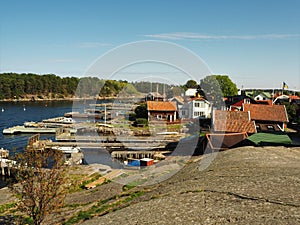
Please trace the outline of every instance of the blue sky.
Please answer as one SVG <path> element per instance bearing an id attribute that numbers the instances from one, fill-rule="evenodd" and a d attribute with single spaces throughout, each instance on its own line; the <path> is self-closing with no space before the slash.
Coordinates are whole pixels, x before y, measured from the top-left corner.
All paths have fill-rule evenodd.
<path id="1" fill-rule="evenodd" d="M 82 76 L 87 69 L 99 56 L 120 45 L 130 42 L 145 40 L 154 40 L 169 41 L 189 49 L 199 55 L 215 74 L 228 74 L 240 89 L 242 85 L 247 88 L 279 88 L 284 80 L 290 88 L 300 90 L 300 0 L 208 0 L 183 1 L 169 0 L 136 1 L 132 0 L 124 1 L 61 0 L 17 1 L 10 1 L 0 1 L 0 72 L 31 72 L 40 74 L 53 73 L 62 76 Z M 170 75 L 173 80 L 179 79 L 175 73 Z"/>

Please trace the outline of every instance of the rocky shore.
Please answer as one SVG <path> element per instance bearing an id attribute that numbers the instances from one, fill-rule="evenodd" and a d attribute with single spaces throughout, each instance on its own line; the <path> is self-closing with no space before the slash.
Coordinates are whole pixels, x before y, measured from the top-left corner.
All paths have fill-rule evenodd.
<path id="1" fill-rule="evenodd" d="M 202 158 L 196 157 L 172 178 L 154 186 L 142 188 L 146 193 L 129 206 L 111 213 L 84 222 L 85 225 L 102 224 L 300 224 L 300 148 L 268 147 L 261 148 L 243 147 L 218 153 L 217 157 L 210 166 L 203 171 L 198 170 Z"/>
<path id="2" fill-rule="evenodd" d="M 193 156 L 188 163 L 171 178 L 151 186 L 138 186 L 130 189 L 116 182 L 110 182 L 94 189 L 77 192 L 67 195 L 66 206 L 58 213 L 49 215 L 45 224 L 82 224 L 86 225 L 111 224 L 300 224 L 300 147 L 291 148 L 281 147 L 241 147 L 217 153 L 216 157 L 208 167 L 202 170 L 202 163 L 206 156 Z M 8 189 L 1 189 L 0 194 L 0 205 L 9 203 L 10 195 Z M 0 224 L 12 224 L 13 214 L 8 213 L 0 215 Z M 99 170 L 97 166 L 87 166 L 77 171 L 81 173 L 91 174 Z"/>

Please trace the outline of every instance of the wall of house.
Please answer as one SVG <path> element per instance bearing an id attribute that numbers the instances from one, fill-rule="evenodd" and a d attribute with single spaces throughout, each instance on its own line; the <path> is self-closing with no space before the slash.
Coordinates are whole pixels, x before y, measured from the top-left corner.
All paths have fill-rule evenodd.
<path id="1" fill-rule="evenodd" d="M 210 116 L 211 111 L 210 109 L 210 105 L 208 104 L 204 101 L 200 101 L 194 100 L 196 101 L 192 101 L 192 106 L 193 112 L 191 112 L 191 118 L 199 118 L 197 117 L 209 118 Z"/>

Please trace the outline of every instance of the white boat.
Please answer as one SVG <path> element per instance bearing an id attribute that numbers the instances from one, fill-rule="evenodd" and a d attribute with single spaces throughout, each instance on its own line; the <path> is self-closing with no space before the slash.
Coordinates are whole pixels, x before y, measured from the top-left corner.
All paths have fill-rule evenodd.
<path id="1" fill-rule="evenodd" d="M 60 147 L 55 146 L 51 148 L 53 149 L 63 151 L 64 153 L 69 154 L 73 153 L 77 153 L 81 152 L 81 151 L 80 147 L 75 147 L 71 146 L 61 147 Z"/>

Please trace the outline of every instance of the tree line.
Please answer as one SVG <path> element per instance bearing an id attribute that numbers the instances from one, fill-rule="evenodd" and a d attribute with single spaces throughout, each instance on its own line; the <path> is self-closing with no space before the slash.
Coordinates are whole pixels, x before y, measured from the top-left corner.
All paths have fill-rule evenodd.
<path id="1" fill-rule="evenodd" d="M 61 99 L 68 96 L 85 97 L 97 96 L 104 97 L 115 97 L 120 95 L 124 96 L 129 95 L 152 92 L 167 93 L 170 89 L 170 85 L 145 81 L 128 83 L 128 81 L 120 80 L 108 80 L 100 79 L 97 77 L 85 77 L 81 78 L 73 77 L 62 77 L 52 74 L 41 75 L 29 73 L 0 73 L 0 99 L 22 99 L 27 97 L 27 95 L 36 95 L 41 98 L 57 98 L 58 95 Z"/>
<path id="2" fill-rule="evenodd" d="M 74 94 L 79 81 L 79 79 L 74 77 L 66 77 L 62 78 L 53 74 L 40 75 L 27 73 L 29 74 L 6 73 L 2 73 L 0 76 L 0 99 L 16 99 L 23 98 L 27 95 L 42 95 L 47 96 L 50 94 L 60 94 L 64 96 L 70 95 Z"/>
<path id="3" fill-rule="evenodd" d="M 200 81 L 200 87 L 196 81 L 192 80 L 187 81 L 185 85 L 177 86 L 173 85 L 147 81 L 131 82 L 120 80 L 108 80 L 100 79 L 97 77 L 85 77 L 81 78 L 73 77 L 62 77 L 52 74 L 41 75 L 29 73 L 24 73 L 20 74 L 16 73 L 2 73 L 0 76 L 0 99 L 20 99 L 27 98 L 27 95 L 35 95 L 41 98 L 62 98 L 70 96 L 83 97 L 92 97 L 96 96 L 105 97 L 113 97 L 131 95 L 135 95 L 141 93 L 158 92 L 161 94 L 165 94 L 169 97 L 178 96 L 182 96 L 188 88 L 200 88 L 207 94 L 207 98 L 213 89 L 214 94 L 221 91 L 219 94 L 225 96 L 237 94 L 237 90 L 236 85 L 232 82 L 228 76 L 214 75 L 208 76 Z M 212 88 L 215 86 L 219 88 Z"/>

